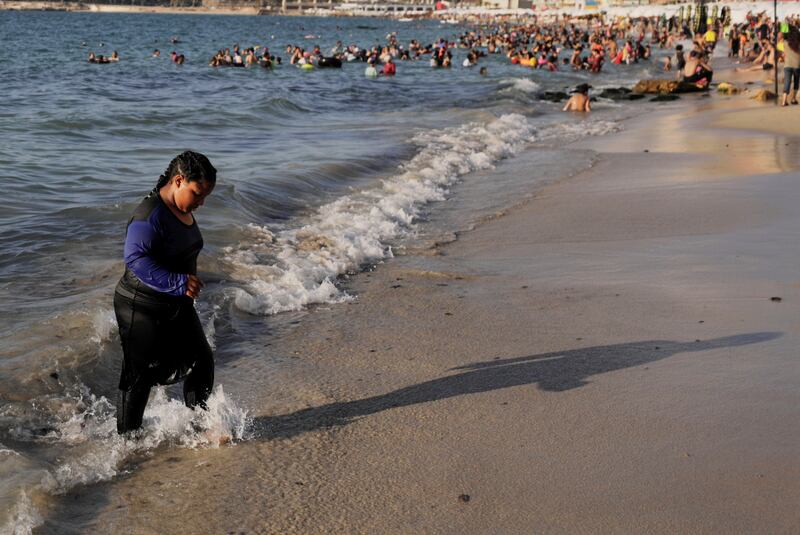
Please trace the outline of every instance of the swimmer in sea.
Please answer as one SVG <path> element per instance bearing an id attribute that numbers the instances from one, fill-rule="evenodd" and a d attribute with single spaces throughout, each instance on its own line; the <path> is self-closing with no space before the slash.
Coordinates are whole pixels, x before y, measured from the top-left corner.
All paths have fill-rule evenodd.
<path id="1" fill-rule="evenodd" d="M 378 76 L 378 72 L 375 66 L 375 61 L 372 57 L 368 61 L 368 65 L 364 73 L 366 77 L 370 78 L 374 78 Z"/>
<path id="2" fill-rule="evenodd" d="M 203 239 L 192 212 L 201 206 L 214 189 L 217 172 L 205 155 L 187 150 L 174 158 L 153 189 L 134 211 L 128 223 L 124 249 L 125 272 L 115 288 L 114 305 L 123 351 L 123 359 L 117 404 L 117 429 L 120 434 L 140 428 L 151 388 L 156 385 L 168 385 L 182 380 L 185 406 L 206 408 L 205 403 L 211 393 L 214 377 L 213 355 L 194 307 L 203 285 L 197 274 L 197 258 L 203 246 Z"/>
<path id="3" fill-rule="evenodd" d="M 562 111 L 570 111 L 589 112 L 591 111 L 590 100 L 588 93 L 589 89 L 593 86 L 584 83 L 579 85 L 573 90 L 573 94 L 567 102 Z"/>
<path id="4" fill-rule="evenodd" d="M 380 75 L 385 76 L 394 76 L 396 73 L 396 67 L 390 55 L 387 59 L 381 71 Z"/>

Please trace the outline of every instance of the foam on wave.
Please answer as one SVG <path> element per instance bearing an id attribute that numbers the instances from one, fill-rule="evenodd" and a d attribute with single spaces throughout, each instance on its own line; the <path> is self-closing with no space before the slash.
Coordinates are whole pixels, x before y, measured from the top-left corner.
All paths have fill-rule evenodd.
<path id="1" fill-rule="evenodd" d="M 540 88 L 540 84 L 530 79 L 526 78 L 513 78 L 512 81 L 512 88 L 518 91 L 526 93 L 536 93 Z"/>
<path id="2" fill-rule="evenodd" d="M 231 265 L 234 278 L 244 285 L 236 291 L 235 303 L 239 309 L 255 314 L 269 314 L 300 309 L 309 304 L 340 301 L 349 298 L 334 285 L 335 278 L 363 265 L 392 257 L 391 242 L 411 231 L 422 207 L 427 203 L 444 200 L 448 187 L 468 172 L 490 168 L 497 160 L 510 156 L 533 134 L 526 118 L 517 114 L 507 114 L 485 124 L 472 123 L 458 127 L 420 133 L 412 141 L 421 148 L 416 156 L 400 168 L 400 173 L 384 180 L 380 187 L 352 193 L 321 207 L 302 228 L 279 231 L 273 234 L 265 228 L 259 238 L 226 250 L 226 260 Z"/>

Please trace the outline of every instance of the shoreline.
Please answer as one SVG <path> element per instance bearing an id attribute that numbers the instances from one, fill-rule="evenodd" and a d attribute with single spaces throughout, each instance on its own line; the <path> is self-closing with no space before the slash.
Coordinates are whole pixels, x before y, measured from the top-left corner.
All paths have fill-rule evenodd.
<path id="1" fill-rule="evenodd" d="M 252 440 L 216 450 L 172 450 L 156 453 L 125 478 L 70 491 L 43 530 L 75 520 L 104 531 L 134 525 L 153 532 L 252 531 L 271 533 L 406 533 L 639 531 L 651 533 L 745 531 L 789 532 L 798 523 L 797 431 L 780 423 L 797 419 L 796 317 L 800 300 L 793 232 L 800 217 L 793 178 L 800 162 L 785 155 L 798 147 L 798 138 L 773 129 L 752 133 L 753 119 L 772 104 L 730 113 L 731 103 L 743 105 L 747 96 L 688 97 L 617 133 L 576 143 L 575 147 L 597 151 L 598 159 L 591 169 L 541 188 L 529 199 L 424 254 L 403 255 L 350 280 L 356 302 L 314 309 L 314 321 L 264 350 L 292 362 L 292 369 L 276 371 L 257 411 Z M 168 511 L 199 509 L 205 515 L 174 515 Z"/>

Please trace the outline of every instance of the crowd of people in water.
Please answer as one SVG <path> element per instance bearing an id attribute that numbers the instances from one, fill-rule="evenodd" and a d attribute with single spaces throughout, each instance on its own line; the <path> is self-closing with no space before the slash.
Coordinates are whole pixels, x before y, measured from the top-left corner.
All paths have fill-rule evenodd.
<path id="1" fill-rule="evenodd" d="M 505 56 L 511 65 L 550 71 L 570 70 L 599 74 L 608 63 L 622 67 L 652 60 L 656 48 L 663 59 L 663 71 L 675 72 L 680 81 L 706 89 L 714 78 L 710 59 L 720 39 L 726 39 L 730 56 L 747 66 L 741 69 L 772 71 L 781 62 L 785 62 L 786 90 L 790 102 L 794 102 L 800 65 L 797 55 L 799 17 L 788 17 L 776 23 L 765 13 L 747 13 L 744 21 L 733 23 L 729 8 L 709 12 L 705 6 L 698 6 L 692 15 L 690 5 L 685 13 L 683 6 L 674 16 L 605 18 L 601 15 L 574 17 L 563 15 L 541 23 L 535 15 L 515 22 L 506 19 L 492 24 L 485 20 L 460 34 L 426 43 L 413 39 L 403 45 L 395 32 L 388 34 L 383 45 L 366 47 L 339 41 L 328 50 L 319 45 L 289 44 L 274 53 L 267 46 L 234 47 L 217 50 L 207 65 L 214 68 L 228 67 L 273 69 L 286 64 L 305 70 L 342 67 L 346 63 L 365 63 L 364 75 L 368 77 L 393 76 L 398 72 L 397 62 L 427 61 L 432 68 L 445 69 L 458 65 L 464 68 L 474 67 L 488 56 Z M 115 50 L 110 57 L 89 53 L 89 63 L 107 63 L 119 61 L 119 55 Z M 181 65 L 187 60 L 183 54 L 172 50 L 170 57 L 175 64 Z M 481 75 L 489 73 L 485 65 L 478 69 Z M 160 51 L 156 48 L 151 56 L 160 58 Z M 305 39 L 319 39 L 317 35 L 306 35 Z M 456 51 L 461 60 L 456 64 Z M 173 37 L 171 43 L 181 43 Z"/>

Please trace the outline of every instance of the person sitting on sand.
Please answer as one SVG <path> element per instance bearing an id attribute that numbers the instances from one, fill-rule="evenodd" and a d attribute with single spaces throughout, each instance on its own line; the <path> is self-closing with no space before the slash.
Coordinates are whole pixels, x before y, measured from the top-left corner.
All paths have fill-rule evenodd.
<path id="1" fill-rule="evenodd" d="M 744 68 L 737 68 L 736 71 L 741 72 L 759 71 L 760 70 L 769 71 L 773 69 L 776 63 L 775 49 L 769 41 L 764 41 L 762 49 L 760 53 L 755 59 L 752 66 Z"/>
<path id="2" fill-rule="evenodd" d="M 687 61 L 683 71 L 683 82 L 688 83 L 692 83 L 700 87 L 706 87 L 711 83 L 713 75 L 713 71 L 709 65 L 704 62 L 697 51 L 692 50 Z"/>
<path id="3" fill-rule="evenodd" d="M 566 111 L 591 112 L 590 99 L 588 94 L 589 90 L 592 86 L 584 83 L 579 85 L 573 90 L 573 94 L 566 103 L 562 111 Z"/>

